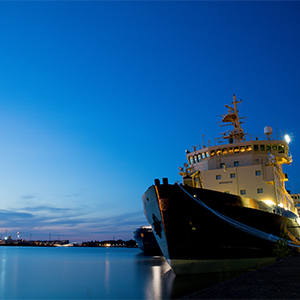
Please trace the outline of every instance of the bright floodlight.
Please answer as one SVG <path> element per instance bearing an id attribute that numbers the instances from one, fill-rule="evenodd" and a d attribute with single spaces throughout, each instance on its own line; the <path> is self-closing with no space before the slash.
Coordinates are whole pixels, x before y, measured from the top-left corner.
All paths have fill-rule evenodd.
<path id="1" fill-rule="evenodd" d="M 284 137 L 287 143 L 290 143 L 291 139 L 289 135 L 287 133 Z"/>
<path id="2" fill-rule="evenodd" d="M 275 204 L 272 200 L 268 199 L 262 201 L 269 205 L 274 205 Z"/>

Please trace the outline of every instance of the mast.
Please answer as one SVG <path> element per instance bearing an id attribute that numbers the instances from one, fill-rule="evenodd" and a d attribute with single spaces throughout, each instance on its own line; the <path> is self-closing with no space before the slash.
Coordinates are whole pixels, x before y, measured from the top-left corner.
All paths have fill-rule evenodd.
<path id="1" fill-rule="evenodd" d="M 228 108 L 228 113 L 223 116 L 222 121 L 222 122 L 226 123 L 230 123 L 231 124 L 226 124 L 222 126 L 230 125 L 234 125 L 234 130 L 223 133 L 223 138 L 229 140 L 229 143 L 238 142 L 242 141 L 244 137 L 244 131 L 241 127 L 241 124 L 240 119 L 238 115 L 237 103 L 241 103 L 243 101 L 236 101 L 236 97 L 234 93 L 233 96 L 233 103 L 234 107 L 233 108 L 227 105 L 224 106 Z"/>

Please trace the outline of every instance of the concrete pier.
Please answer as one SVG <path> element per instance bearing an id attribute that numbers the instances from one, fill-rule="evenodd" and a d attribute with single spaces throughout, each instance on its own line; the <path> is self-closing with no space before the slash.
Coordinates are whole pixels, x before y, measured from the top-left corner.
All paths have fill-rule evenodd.
<path id="1" fill-rule="evenodd" d="M 181 299 L 300 299 L 300 256 L 295 256 L 275 263 L 257 270 L 250 272 L 203 290 L 184 297 Z"/>

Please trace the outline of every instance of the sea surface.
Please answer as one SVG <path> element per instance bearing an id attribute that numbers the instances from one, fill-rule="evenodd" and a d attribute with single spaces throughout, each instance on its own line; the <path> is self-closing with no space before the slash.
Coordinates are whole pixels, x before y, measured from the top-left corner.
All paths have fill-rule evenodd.
<path id="1" fill-rule="evenodd" d="M 32 247 L 0 246 L 0 299 L 148 299 L 177 299 L 183 296 L 212 285 L 229 278 L 225 275 L 218 274 L 201 276 L 202 275 L 175 276 L 168 264 L 162 256 L 144 256 L 138 248 L 114 248 L 56 247 Z"/>

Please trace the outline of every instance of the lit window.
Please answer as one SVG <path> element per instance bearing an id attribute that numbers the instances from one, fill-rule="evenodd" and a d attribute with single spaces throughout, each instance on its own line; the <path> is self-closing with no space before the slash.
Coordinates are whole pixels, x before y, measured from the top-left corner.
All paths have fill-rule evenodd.
<path id="1" fill-rule="evenodd" d="M 221 175 L 216 175 L 216 180 L 221 180 Z"/>
<path id="2" fill-rule="evenodd" d="M 239 147 L 235 147 L 234 149 L 234 153 L 239 153 Z"/>
<path id="3" fill-rule="evenodd" d="M 257 191 L 258 194 L 263 193 L 263 188 L 258 188 Z"/>
<path id="4" fill-rule="evenodd" d="M 239 166 L 239 161 L 235 161 L 234 164 L 234 166 Z"/>
<path id="5" fill-rule="evenodd" d="M 240 194 L 242 195 L 246 195 L 246 190 L 244 189 L 245 190 L 240 190 Z"/>
<path id="6" fill-rule="evenodd" d="M 230 178 L 235 178 L 235 173 L 231 173 L 230 176 Z"/>
<path id="7" fill-rule="evenodd" d="M 251 145 L 247 145 L 246 148 L 246 149 L 248 152 L 252 151 L 252 146 Z"/>
<path id="8" fill-rule="evenodd" d="M 229 148 L 228 152 L 229 154 L 233 154 L 234 153 L 233 148 Z"/>
<path id="9" fill-rule="evenodd" d="M 228 154 L 227 149 L 228 148 L 223 148 L 222 151 L 223 156 L 224 155 Z"/>
<path id="10" fill-rule="evenodd" d="M 280 144 L 279 146 L 278 144 L 278 153 L 284 153 L 284 145 Z"/>
<path id="11" fill-rule="evenodd" d="M 241 145 L 240 150 L 242 153 L 246 151 L 245 147 L 243 145 L 242 147 Z"/>
<path id="12" fill-rule="evenodd" d="M 212 150 L 211 153 L 211 157 L 214 157 L 215 155 L 215 150 Z"/>
<path id="13" fill-rule="evenodd" d="M 255 175 L 258 176 L 262 175 L 261 174 L 261 171 L 259 170 L 257 171 L 255 171 Z"/>
<path id="14" fill-rule="evenodd" d="M 218 156 L 221 155 L 221 149 L 217 149 L 216 153 L 217 153 Z"/>

